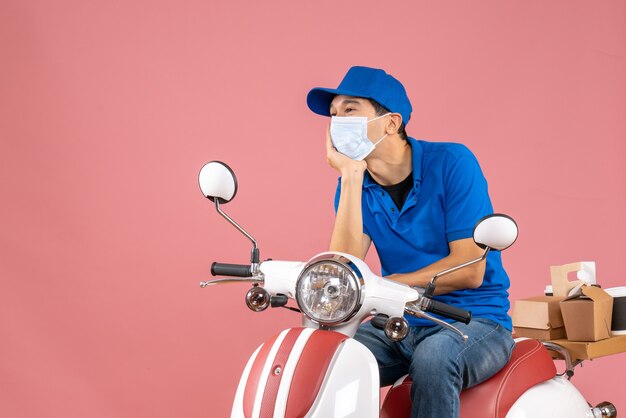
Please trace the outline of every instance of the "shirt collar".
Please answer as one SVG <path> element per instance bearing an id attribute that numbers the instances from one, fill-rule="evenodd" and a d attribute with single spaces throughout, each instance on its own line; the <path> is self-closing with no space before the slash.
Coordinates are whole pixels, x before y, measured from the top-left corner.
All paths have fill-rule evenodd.
<path id="1" fill-rule="evenodd" d="M 411 147 L 412 163 L 412 170 L 414 182 L 414 187 L 418 187 L 416 185 L 422 181 L 422 171 L 423 149 L 421 144 L 416 140 L 408 136 L 408 142 Z M 369 188 L 379 185 L 372 179 L 370 174 L 366 171 L 363 184 L 364 188 Z"/>

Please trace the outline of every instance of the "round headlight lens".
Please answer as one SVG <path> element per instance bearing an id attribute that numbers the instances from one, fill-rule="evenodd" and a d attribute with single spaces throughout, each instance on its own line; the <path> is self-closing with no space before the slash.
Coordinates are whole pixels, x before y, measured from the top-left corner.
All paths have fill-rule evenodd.
<path id="1" fill-rule="evenodd" d="M 332 325 L 340 323 L 349 318 L 360 308 L 360 284 L 354 271 L 346 265 L 333 260 L 323 260 L 314 262 L 303 270 L 296 284 L 296 298 L 299 307 L 304 314 L 314 321 L 324 325 Z"/>

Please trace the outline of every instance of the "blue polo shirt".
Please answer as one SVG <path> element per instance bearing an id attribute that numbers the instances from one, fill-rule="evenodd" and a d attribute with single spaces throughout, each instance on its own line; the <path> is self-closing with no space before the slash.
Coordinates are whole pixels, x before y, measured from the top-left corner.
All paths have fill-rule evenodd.
<path id="1" fill-rule="evenodd" d="M 362 197 L 363 230 L 372 240 L 380 258 L 383 276 L 416 271 L 449 255 L 449 242 L 472 237 L 474 225 L 484 216 L 493 213 L 486 181 L 477 160 L 470 150 L 462 144 L 425 142 L 409 138 L 409 143 L 412 149 L 413 185 L 401 210 L 399 210 L 387 192 L 370 177 L 369 173 L 365 173 Z M 511 331 L 512 326 L 508 311 L 510 306 L 508 297 L 509 279 L 502 265 L 500 252 L 491 251 L 487 257 L 487 264 L 482 284 L 479 288 L 459 290 L 434 297 L 442 302 L 471 311 L 474 318 L 490 318 Z M 407 320 L 411 325 L 430 326 L 433 322 L 406 315 Z M 335 197 L 335 211 L 338 206 L 341 187 L 340 180 Z"/>

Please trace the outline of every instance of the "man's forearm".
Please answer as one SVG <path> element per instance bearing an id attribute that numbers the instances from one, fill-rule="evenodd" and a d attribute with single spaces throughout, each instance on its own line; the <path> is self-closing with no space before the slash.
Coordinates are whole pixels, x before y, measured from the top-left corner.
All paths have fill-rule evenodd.
<path id="1" fill-rule="evenodd" d="M 363 231 L 361 202 L 363 178 L 363 173 L 356 171 L 344 173 L 341 178 L 341 193 L 329 249 L 331 251 L 337 251 L 351 254 L 362 259 L 366 255 L 361 253 L 363 252 Z"/>
<path id="2" fill-rule="evenodd" d="M 477 251 L 470 246 L 476 246 L 468 241 L 464 244 L 466 250 L 469 246 L 469 251 L 461 251 L 461 254 L 451 254 L 434 263 L 414 272 L 389 275 L 387 278 L 413 286 L 426 287 L 434 275 L 449 268 L 459 265 L 479 257 L 481 251 L 476 245 Z M 486 261 L 480 262 L 444 276 L 437 280 L 435 294 L 443 294 L 462 289 L 470 289 L 479 287 L 482 283 L 485 271 Z"/>

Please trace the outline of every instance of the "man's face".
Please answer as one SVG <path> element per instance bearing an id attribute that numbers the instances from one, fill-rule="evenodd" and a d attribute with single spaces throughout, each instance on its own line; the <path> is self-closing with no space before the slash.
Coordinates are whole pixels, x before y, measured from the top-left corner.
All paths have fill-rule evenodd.
<path id="1" fill-rule="evenodd" d="M 374 119 L 378 116 L 372 103 L 367 99 L 343 95 L 336 95 L 332 101 L 330 107 L 330 116 L 337 116 L 341 117 L 346 116 L 354 116 L 367 117 L 368 120 Z M 386 118 L 382 118 L 368 124 L 368 139 L 373 142 L 377 141 L 385 135 Z"/>
<path id="2" fill-rule="evenodd" d="M 370 119 L 374 118 L 376 115 L 374 107 L 368 99 L 361 98 L 343 95 L 336 95 L 332 101 L 330 107 L 330 116 L 364 116 Z"/>

